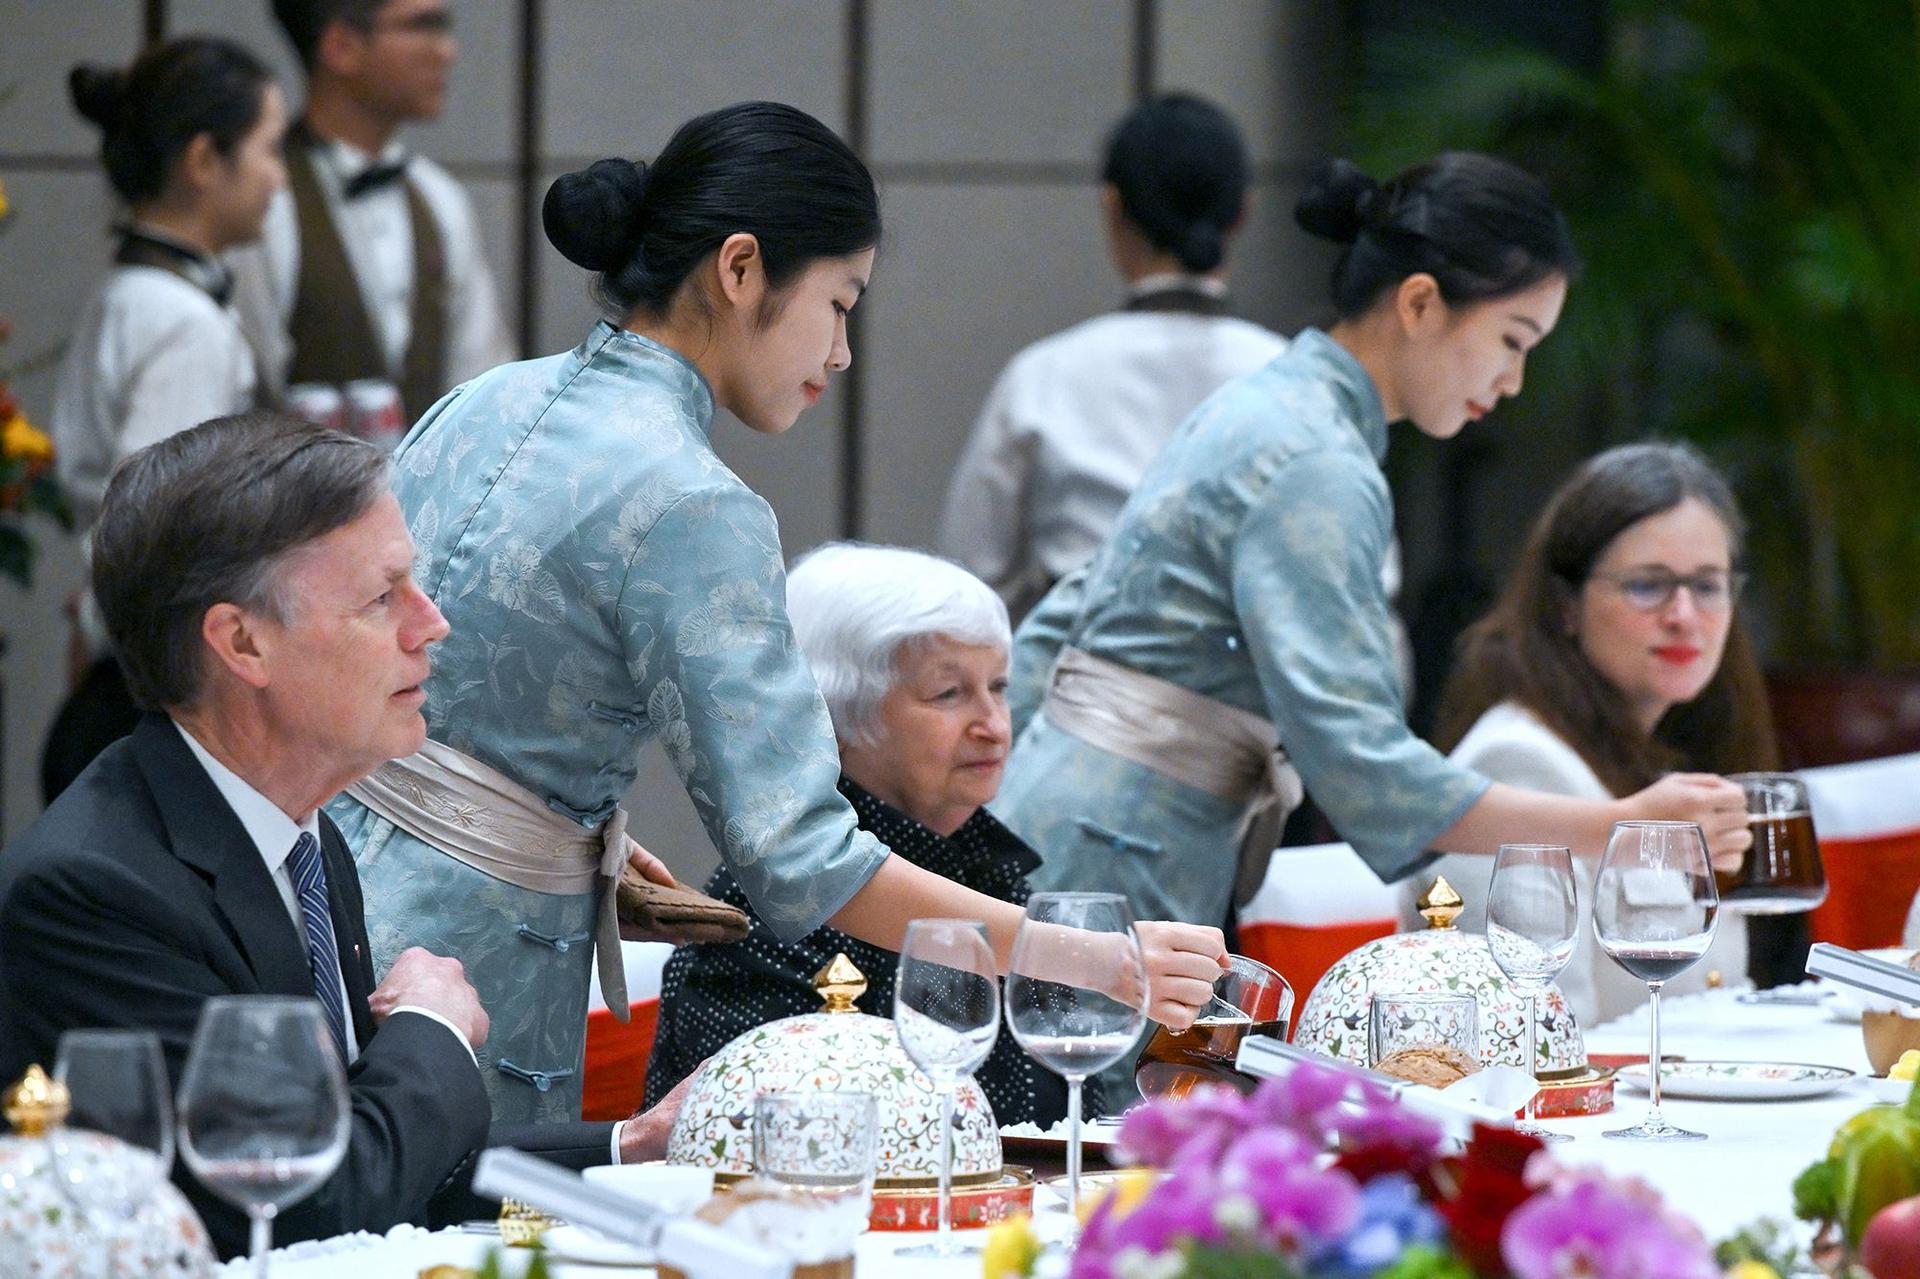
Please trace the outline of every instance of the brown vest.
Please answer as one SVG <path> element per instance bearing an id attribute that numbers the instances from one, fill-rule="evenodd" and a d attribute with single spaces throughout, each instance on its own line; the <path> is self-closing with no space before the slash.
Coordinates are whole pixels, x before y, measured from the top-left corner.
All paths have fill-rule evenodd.
<path id="1" fill-rule="evenodd" d="M 296 213 L 300 247 L 300 271 L 289 328 L 293 352 L 286 376 L 287 383 L 318 382 L 339 385 L 359 378 L 379 378 L 396 383 L 408 422 L 416 421 L 446 390 L 447 281 L 443 234 L 411 178 L 404 182 L 412 234 L 414 275 L 410 312 L 410 337 L 400 370 L 390 369 L 313 167 L 311 134 L 290 132 L 286 156 L 288 185 Z"/>

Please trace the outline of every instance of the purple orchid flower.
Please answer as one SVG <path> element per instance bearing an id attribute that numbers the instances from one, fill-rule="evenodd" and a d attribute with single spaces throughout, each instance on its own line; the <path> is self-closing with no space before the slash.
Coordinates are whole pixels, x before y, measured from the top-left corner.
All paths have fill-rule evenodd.
<path id="1" fill-rule="evenodd" d="M 1613 1181 L 1594 1171 L 1557 1175 L 1549 1186 L 1515 1210 L 1504 1225 L 1501 1242 L 1502 1256 L 1517 1279 L 1561 1279 L 1572 1274 L 1592 1279 L 1715 1279 L 1720 1273 L 1703 1238 L 1692 1224 L 1665 1210 L 1658 1197 L 1642 1184 Z"/>

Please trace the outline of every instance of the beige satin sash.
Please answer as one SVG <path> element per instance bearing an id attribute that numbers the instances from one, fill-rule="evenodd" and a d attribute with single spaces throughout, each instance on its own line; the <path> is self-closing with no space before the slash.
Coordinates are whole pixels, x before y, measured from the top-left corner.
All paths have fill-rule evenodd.
<path id="1" fill-rule="evenodd" d="M 1042 710 L 1049 723 L 1070 735 L 1216 797 L 1247 806 L 1241 827 L 1234 904 L 1243 906 L 1259 889 L 1287 817 L 1301 802 L 1304 788 L 1271 723 L 1257 715 L 1169 682 L 1069 647 L 1061 651 Z"/>
<path id="2" fill-rule="evenodd" d="M 569 896 L 600 890 L 595 937 L 596 958 L 603 999 L 623 1023 L 629 1017 L 614 888 L 627 857 L 627 811 L 619 807 L 597 828 L 585 828 L 548 808 L 539 797 L 498 771 L 449 746 L 429 739 L 415 755 L 388 763 L 346 789 L 346 793 L 403 830 L 484 874 L 535 892 Z"/>

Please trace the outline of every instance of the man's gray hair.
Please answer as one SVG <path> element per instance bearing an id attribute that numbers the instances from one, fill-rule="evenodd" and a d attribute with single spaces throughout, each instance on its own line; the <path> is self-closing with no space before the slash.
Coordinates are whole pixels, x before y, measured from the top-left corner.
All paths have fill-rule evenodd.
<path id="1" fill-rule="evenodd" d="M 293 607 L 281 580 L 286 561 L 303 546 L 363 516 L 390 487 L 387 455 L 366 441 L 277 413 L 252 413 L 214 419 L 134 453 L 112 475 L 92 537 L 92 586 L 135 702 L 148 710 L 192 706 L 202 693 L 206 669 L 202 624 L 209 608 L 224 602 L 286 622 Z"/>
<path id="2" fill-rule="evenodd" d="M 826 701 L 837 737 L 845 741 L 873 745 L 873 722 L 879 706 L 898 674 L 898 658 L 904 647 L 939 637 L 1011 651 L 1011 629 L 1004 601 L 981 579 L 949 560 L 909 549 L 838 541 L 824 545 L 797 560 L 787 579 L 788 611 L 796 638 Z"/>

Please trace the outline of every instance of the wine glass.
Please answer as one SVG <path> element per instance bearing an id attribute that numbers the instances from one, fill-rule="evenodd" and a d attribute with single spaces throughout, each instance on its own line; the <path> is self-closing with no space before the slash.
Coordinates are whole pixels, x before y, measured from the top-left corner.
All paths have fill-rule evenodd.
<path id="1" fill-rule="evenodd" d="M 1487 940 L 1493 960 L 1525 999 L 1525 1065 L 1529 1074 L 1538 1075 L 1538 1045 L 1537 1001 L 1571 959 L 1578 932 L 1579 919 L 1571 850 L 1564 846 L 1536 844 L 1503 844 L 1496 855 L 1487 905 Z M 1515 1129 L 1550 1143 L 1570 1140 L 1569 1134 L 1551 1131 L 1524 1120 Z"/>
<path id="2" fill-rule="evenodd" d="M 74 1030 L 59 1039 L 54 1077 L 68 1088 L 70 1104 L 67 1126 L 54 1134 L 49 1148 L 61 1191 L 87 1225 L 104 1236 L 112 1222 L 136 1218 L 172 1165 L 174 1146 L 172 1107 L 158 1038 L 153 1032 L 129 1030 Z M 113 1157 L 88 1157 L 88 1132 L 109 1135 L 129 1148 Z"/>
<path id="3" fill-rule="evenodd" d="M 1028 1053 L 1066 1080 L 1068 1087 L 1068 1193 L 1071 1218 L 1077 1222 L 1081 1158 L 1082 1088 L 1086 1077 L 1117 1062 L 1132 1049 L 1146 1020 L 1147 987 L 1144 961 L 1127 900 L 1119 894 L 1090 892 L 1048 892 L 1032 894 L 1015 940 L 1006 983 L 1006 1016 L 1015 1038 Z"/>
<path id="4" fill-rule="evenodd" d="M 979 1251 L 976 1246 L 956 1244 L 951 1235 L 951 1190 L 955 1097 L 961 1079 L 976 1070 L 989 1056 L 998 1033 L 1000 1013 L 996 963 L 982 922 L 957 919 L 918 919 L 909 923 L 901 951 L 895 986 L 894 1013 L 897 1032 L 906 1054 L 932 1081 L 941 1096 L 938 1231 L 935 1241 L 902 1249 L 896 1256 L 955 1257 Z"/>
<path id="5" fill-rule="evenodd" d="M 250 1248 L 256 1279 L 266 1276 L 272 1221 L 279 1211 L 312 1193 L 335 1171 L 346 1151 L 349 1123 L 347 1089 L 339 1058 L 319 1003 L 310 997 L 226 996 L 209 1000 L 200 1018 L 187 1061 L 178 1099 L 181 1153 L 190 1171 L 214 1193 L 246 1211 L 251 1221 Z"/>
<path id="6" fill-rule="evenodd" d="M 1651 1000 L 1650 1103 L 1645 1119 L 1633 1128 L 1606 1131 L 1607 1138 L 1652 1141 L 1701 1141 L 1705 1134 L 1675 1127 L 1661 1116 L 1660 990 L 1665 983 L 1698 962 L 1711 944 L 1717 920 L 1719 900 L 1703 834 L 1696 823 L 1669 821 L 1633 821 L 1616 823 L 1596 878 L 1593 919 L 1597 941 L 1612 959 L 1648 986 Z"/>

